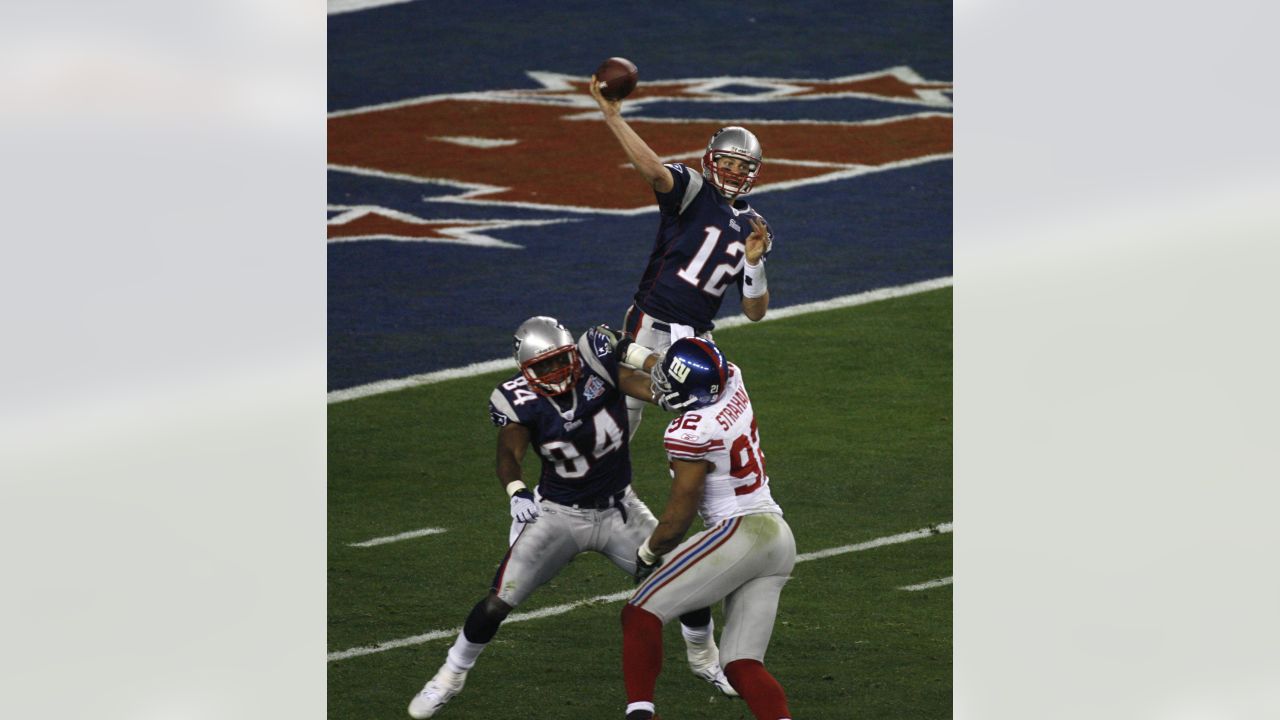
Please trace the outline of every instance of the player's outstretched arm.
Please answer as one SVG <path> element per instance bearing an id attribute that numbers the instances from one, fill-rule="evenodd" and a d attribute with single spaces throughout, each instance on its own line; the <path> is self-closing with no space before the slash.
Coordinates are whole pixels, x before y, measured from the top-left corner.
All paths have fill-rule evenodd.
<path id="1" fill-rule="evenodd" d="M 706 461 L 672 460 L 671 465 L 674 476 L 670 494 L 658 525 L 647 541 L 647 548 L 656 555 L 662 556 L 674 549 L 684 537 L 692 523 L 702 496 L 708 465 Z"/>
<path id="2" fill-rule="evenodd" d="M 751 221 L 753 230 L 746 240 L 746 258 L 741 305 L 744 314 L 752 321 L 759 321 L 766 315 L 769 302 L 769 295 L 765 273 L 764 255 L 768 247 L 768 226 L 760 219 L 752 216 Z"/>
<path id="3" fill-rule="evenodd" d="M 674 179 L 659 157 L 620 115 L 621 101 L 607 99 L 600 93 L 598 79 L 593 74 L 590 85 L 590 93 L 597 102 L 604 116 L 606 126 L 611 130 L 622 146 L 631 163 L 645 179 L 657 192 L 670 192 L 674 186 Z"/>

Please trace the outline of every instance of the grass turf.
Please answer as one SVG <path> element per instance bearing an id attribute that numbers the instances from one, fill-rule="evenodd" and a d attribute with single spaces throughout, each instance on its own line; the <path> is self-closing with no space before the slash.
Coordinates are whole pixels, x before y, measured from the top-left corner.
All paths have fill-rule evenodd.
<path id="1" fill-rule="evenodd" d="M 951 521 L 951 290 L 947 289 L 862 306 L 816 313 L 716 333 L 717 344 L 741 367 L 754 404 L 772 489 L 795 533 L 799 553 L 842 546 Z M 510 515 L 493 471 L 495 431 L 488 422 L 487 397 L 506 373 L 493 373 L 329 406 L 329 649 L 337 651 L 460 626 L 471 606 L 483 596 L 505 548 Z M 799 563 L 783 595 L 767 664 L 786 689 L 793 713 L 803 718 L 943 718 L 951 716 L 951 585 L 911 593 L 898 588 L 951 575 L 951 535 L 945 535 Z M 567 719 L 621 717 L 625 701 L 620 670 L 619 601 L 504 626 L 468 677 L 467 688 L 440 713 L 441 718 L 547 717 Z M 330 718 L 404 717 L 408 701 L 441 664 L 452 637 L 328 663 Z M 658 714 L 676 718 L 751 718 L 745 702 L 723 698 L 687 671 L 677 629 L 668 625 L 665 667 L 657 689 Z M 632 583 L 603 557 L 582 555 L 518 609 L 517 613 L 628 589 Z M 668 483 L 660 439 L 665 415 L 650 407 L 632 446 L 636 492 L 660 515 Z M 447 533 L 366 548 L 349 544 L 425 527 L 447 527 Z M 537 479 L 535 452 L 526 459 L 525 478 Z"/>

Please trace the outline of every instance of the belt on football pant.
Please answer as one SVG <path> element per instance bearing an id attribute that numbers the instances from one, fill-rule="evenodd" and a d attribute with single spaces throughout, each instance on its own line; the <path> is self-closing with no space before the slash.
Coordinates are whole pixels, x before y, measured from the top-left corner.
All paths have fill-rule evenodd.
<path id="1" fill-rule="evenodd" d="M 640 308 L 633 304 L 629 309 L 624 320 L 624 331 L 637 334 L 643 323 L 645 316 L 649 317 L 651 328 L 657 331 L 670 334 L 670 324 L 657 320 Z M 633 324 L 632 320 L 632 311 L 640 314 Z M 630 328 L 634 325 L 636 329 L 634 333 Z"/>
<path id="2" fill-rule="evenodd" d="M 625 506 L 622 501 L 627 491 L 623 490 L 612 495 L 585 499 L 576 503 L 561 502 L 550 498 L 543 498 L 551 502 L 576 509 L 585 510 L 606 510 L 615 506 L 620 512 L 625 524 L 628 518 Z"/>

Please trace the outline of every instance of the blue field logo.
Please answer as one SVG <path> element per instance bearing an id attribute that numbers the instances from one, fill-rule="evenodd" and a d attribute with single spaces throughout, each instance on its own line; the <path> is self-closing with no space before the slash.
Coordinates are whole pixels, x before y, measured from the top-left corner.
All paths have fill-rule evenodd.
<path id="1" fill-rule="evenodd" d="M 536 89 L 498 90 L 423 97 L 374 107 L 337 112 L 328 117 L 330 169 L 383 178 L 448 186 L 457 190 L 430 201 L 596 213 L 635 214 L 653 207 L 653 195 L 635 176 L 586 89 L 588 78 L 532 70 L 528 75 L 544 87 Z M 952 151 L 951 83 L 926 81 L 908 67 L 898 68 L 832 79 L 729 77 L 647 81 L 623 104 L 627 120 L 665 162 L 680 162 L 698 170 L 708 137 L 725 124 L 747 124 L 765 147 L 766 164 L 755 195 L 949 157 Z M 482 229 L 456 224 L 415 222 L 411 217 L 365 213 L 330 220 L 330 240 L 353 234 L 409 232 L 439 238 Z M 897 112 L 875 120 L 847 121 L 804 119 L 812 101 L 852 98 L 890 104 Z M 743 103 L 760 108 L 770 119 L 741 117 Z"/>

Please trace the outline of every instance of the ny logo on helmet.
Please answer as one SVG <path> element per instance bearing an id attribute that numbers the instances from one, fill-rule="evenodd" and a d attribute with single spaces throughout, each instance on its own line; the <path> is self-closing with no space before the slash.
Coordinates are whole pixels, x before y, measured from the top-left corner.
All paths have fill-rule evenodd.
<path id="1" fill-rule="evenodd" d="M 685 382 L 691 372 L 692 368 L 685 364 L 682 358 L 676 357 L 668 370 L 668 374 L 681 383 Z"/>

